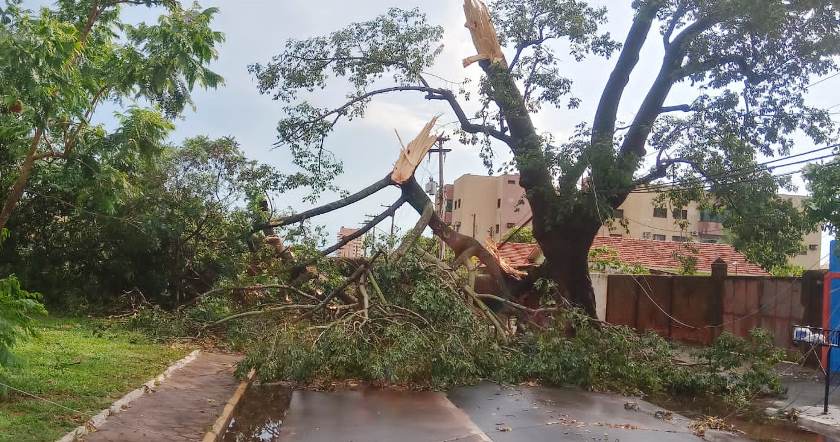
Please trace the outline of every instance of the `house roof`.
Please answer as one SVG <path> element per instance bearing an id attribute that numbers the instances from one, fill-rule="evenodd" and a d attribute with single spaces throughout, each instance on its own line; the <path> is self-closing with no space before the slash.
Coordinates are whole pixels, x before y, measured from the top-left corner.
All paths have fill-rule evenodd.
<path id="1" fill-rule="evenodd" d="M 668 271 L 676 271 L 682 266 L 676 256 L 695 256 L 697 260 L 696 267 L 698 272 L 711 272 L 711 264 L 720 257 L 728 264 L 728 274 L 733 275 L 746 275 L 765 276 L 770 274 L 759 266 L 751 262 L 741 253 L 728 244 L 690 243 L 691 248 L 686 248 L 686 243 L 669 241 L 658 241 L 619 237 L 596 237 L 592 247 L 609 247 L 617 251 L 621 261 L 628 264 L 636 264 L 651 270 Z M 538 244 L 505 243 L 499 250 L 499 255 L 515 268 L 524 268 L 535 264 L 541 253 Z"/>

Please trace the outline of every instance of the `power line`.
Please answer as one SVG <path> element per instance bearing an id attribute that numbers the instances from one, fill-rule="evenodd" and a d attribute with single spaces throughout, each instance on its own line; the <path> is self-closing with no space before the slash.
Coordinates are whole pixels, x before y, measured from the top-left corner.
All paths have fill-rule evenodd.
<path id="1" fill-rule="evenodd" d="M 762 169 L 762 166 L 803 156 L 838 147 L 840 147 L 840 143 L 819 148 L 793 155 L 786 156 L 751 165 L 738 168 L 716 174 L 709 175 L 701 179 L 701 181 L 712 181 L 719 178 L 724 179 L 730 178 L 736 176 L 742 176 L 761 171 L 768 170 L 799 164 L 806 162 L 819 160 L 834 157 L 836 154 L 830 154 L 789 163 L 776 165 Z M 679 185 L 681 183 L 687 182 L 694 183 L 686 179 L 680 179 L 669 182 L 645 185 L 644 187 L 648 188 Z"/>
<path id="2" fill-rule="evenodd" d="M 632 190 L 631 193 L 657 193 L 675 187 L 697 188 L 699 186 L 707 190 L 714 188 L 727 188 L 735 185 L 756 182 L 763 180 L 767 176 L 748 177 L 752 173 L 760 171 L 756 171 L 735 176 L 724 178 L 724 180 L 728 179 L 730 181 L 722 181 L 699 179 L 696 181 L 683 180 L 642 187 Z M 780 168 L 805 163 L 834 156 L 834 154 L 822 157 L 814 158 L 771 167 L 765 170 L 772 170 Z M 802 172 L 805 168 L 803 167 L 796 170 L 779 174 L 771 174 L 770 177 L 775 178 L 779 178 L 794 175 Z M 738 177 L 745 177 L 742 179 L 732 179 Z"/>
<path id="3" fill-rule="evenodd" d="M 840 76 L 840 72 L 838 72 L 833 74 L 816 81 L 811 83 L 804 87 L 807 89 L 811 87 L 826 81 L 835 77 Z"/>

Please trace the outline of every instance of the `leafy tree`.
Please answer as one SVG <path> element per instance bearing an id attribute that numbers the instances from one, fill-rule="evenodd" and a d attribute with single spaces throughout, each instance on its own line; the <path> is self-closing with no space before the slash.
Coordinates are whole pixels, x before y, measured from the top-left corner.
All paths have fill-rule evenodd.
<path id="1" fill-rule="evenodd" d="M 215 47 L 224 37 L 209 27 L 217 9 L 184 8 L 175 0 L 59 0 L 53 7 L 32 11 L 22 8 L 20 0 L 7 0 L 0 12 L 0 93 L 0 145 L 6 170 L 0 183 L 6 190 L 0 216 L 0 230 L 5 227 L 15 207 L 24 195 L 27 183 L 37 164 L 76 161 L 83 153 L 83 146 L 107 142 L 110 134 L 101 126 L 91 124 L 91 118 L 103 103 L 142 98 L 160 108 L 168 118 L 176 117 L 190 101 L 190 92 L 194 86 L 215 87 L 223 80 L 205 66 L 216 57 Z M 120 21 L 122 5 L 159 6 L 165 10 L 156 23 L 134 25 Z M 135 149 L 144 150 L 143 138 L 154 138 L 166 125 L 162 119 L 147 120 L 138 125 L 117 129 L 132 138 Z"/>
<path id="2" fill-rule="evenodd" d="M 814 165 L 807 168 L 804 176 L 811 194 L 806 211 L 810 220 L 815 223 L 823 223 L 826 230 L 837 236 L 840 231 L 840 161 L 836 160 L 822 165 Z"/>
<path id="3" fill-rule="evenodd" d="M 188 139 L 179 147 L 166 146 L 163 142 L 169 131 L 164 131 L 157 140 L 147 140 L 156 145 L 151 156 L 142 156 L 118 131 L 97 149 L 80 151 L 80 161 L 63 164 L 46 164 L 32 175 L 28 192 L 41 198 L 26 198 L 10 220 L 11 235 L 0 255 L 0 270 L 18 273 L 26 286 L 41 291 L 52 304 L 75 300 L 107 305 L 124 292 L 139 290 L 150 302 L 173 305 L 185 301 L 206 290 L 223 278 L 232 278 L 244 271 L 250 260 L 250 252 L 241 234 L 255 222 L 253 204 L 261 200 L 264 193 L 274 191 L 283 177 L 272 168 L 247 159 L 232 138 L 211 139 L 204 137 Z M 125 117 L 124 126 L 135 126 L 132 120 L 147 117 L 148 111 L 135 110 Z M 103 190 L 101 173 L 116 179 Z"/>
<path id="4" fill-rule="evenodd" d="M 482 72 L 476 108 L 463 107 L 471 92 L 462 86 L 455 90 L 425 74 L 440 53 L 443 28 L 429 24 L 419 10 L 392 9 L 373 20 L 352 24 L 326 36 L 290 40 L 271 62 L 251 66 L 261 90 L 286 104 L 286 115 L 278 124 L 279 142 L 287 145 L 317 192 L 341 170 L 340 162 L 325 146 L 325 140 L 340 122 L 362 117 L 369 102 L 380 94 L 404 93 L 447 104 L 459 122 L 462 141 L 481 146 L 481 155 L 491 167 L 496 148 L 510 149 L 534 216 L 534 235 L 547 258 L 542 270 L 555 281 L 567 298 L 594 316 L 594 297 L 588 273 L 588 251 L 605 215 L 620 205 L 631 192 L 663 178 L 679 179 L 680 187 L 704 188 L 729 210 L 774 201 L 779 180 L 768 169 L 755 167 L 757 157 L 788 154 L 796 132 L 804 132 L 816 143 L 825 143 L 835 131 L 827 110 L 807 106 L 804 97 L 811 78 L 837 71 L 835 57 L 840 47 L 840 15 L 836 1 L 738 0 L 642 0 L 633 2 L 634 18 L 621 45 L 599 29 L 606 19 L 606 11 L 576 0 L 497 0 L 492 4 L 493 24 L 484 6 L 475 0 L 465 0 L 466 21 L 479 54 L 463 60 L 466 67 L 476 61 Z M 561 142 L 535 126 L 530 115 L 547 106 L 577 106 L 580 99 L 571 95 L 572 80 L 562 75 L 561 50 L 576 60 L 619 53 L 598 101 L 597 110 L 588 122 L 580 123 L 577 135 Z M 662 45 L 665 57 L 644 63 L 658 63 L 660 68 L 630 122 L 618 121 L 619 104 L 646 45 Z M 350 86 L 348 101 L 334 108 L 316 107 L 307 100 L 308 94 L 334 84 L 331 78 L 343 78 Z M 677 85 L 693 86 L 698 96 L 688 103 L 668 103 L 670 92 Z M 656 161 L 648 171 L 645 159 Z"/>
<path id="5" fill-rule="evenodd" d="M 533 231 L 530 227 L 522 227 L 522 228 L 513 230 L 504 240 L 505 241 L 515 243 L 536 243 L 536 239 L 534 238 Z"/>

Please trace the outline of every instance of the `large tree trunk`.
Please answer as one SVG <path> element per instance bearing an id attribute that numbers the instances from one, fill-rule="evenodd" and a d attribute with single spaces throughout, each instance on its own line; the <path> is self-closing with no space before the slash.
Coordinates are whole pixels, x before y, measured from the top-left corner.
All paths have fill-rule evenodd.
<path id="1" fill-rule="evenodd" d="M 539 242 L 546 260 L 543 266 L 543 273 L 558 285 L 559 294 L 573 305 L 579 307 L 592 317 L 596 317 L 596 306 L 594 292 L 589 272 L 588 254 L 598 228 L 595 226 L 595 232 L 575 232 L 571 230 L 562 231 L 546 240 Z"/>

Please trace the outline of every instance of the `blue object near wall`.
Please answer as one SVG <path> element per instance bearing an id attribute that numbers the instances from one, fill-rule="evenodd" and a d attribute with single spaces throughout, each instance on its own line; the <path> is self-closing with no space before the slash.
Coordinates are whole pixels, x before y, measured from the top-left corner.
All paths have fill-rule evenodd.
<path id="1" fill-rule="evenodd" d="M 840 329 L 840 279 L 834 279 L 831 284 L 829 296 L 830 302 L 830 308 L 829 327 L 835 330 Z M 836 272 L 840 273 L 840 241 L 834 239 L 829 246 L 829 272 Z M 840 353 L 836 350 L 831 353 L 837 352 L 839 354 L 832 354 L 831 367 L 831 372 L 840 372 Z"/>

